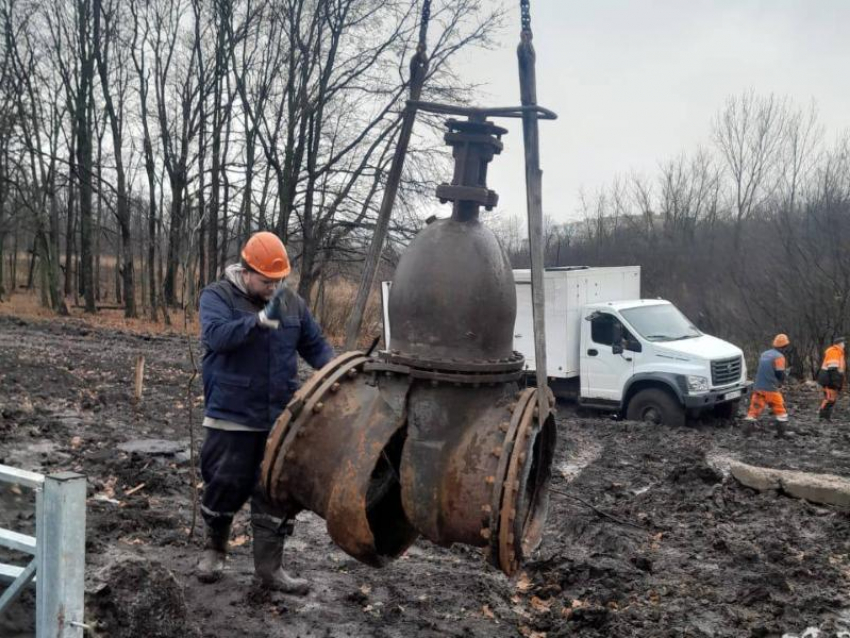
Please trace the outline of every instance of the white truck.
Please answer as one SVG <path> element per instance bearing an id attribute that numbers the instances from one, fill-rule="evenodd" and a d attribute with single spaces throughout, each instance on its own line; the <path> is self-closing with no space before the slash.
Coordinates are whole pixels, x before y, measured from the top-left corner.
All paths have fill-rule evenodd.
<path id="1" fill-rule="evenodd" d="M 609 267 L 601 268 L 569 267 L 547 269 L 545 273 L 547 373 L 556 389 L 567 390 L 583 406 L 616 412 L 629 419 L 676 425 L 684 424 L 686 417 L 710 410 L 717 416 L 728 418 L 736 413 L 742 397 L 748 393 L 750 386 L 742 350 L 735 345 L 701 332 L 671 302 L 660 299 L 640 299 L 640 267 Z M 514 270 L 517 295 L 517 314 L 513 347 L 524 354 L 528 371 L 535 370 L 530 270 Z"/>
<path id="2" fill-rule="evenodd" d="M 615 412 L 628 419 L 683 426 L 687 418 L 709 410 L 719 417 L 728 418 L 734 415 L 751 385 L 747 380 L 747 369 L 741 349 L 730 343 L 702 333 L 670 302 L 659 299 L 640 299 L 640 267 L 569 267 L 547 269 L 545 273 L 547 374 L 557 395 L 574 397 L 582 407 Z M 514 270 L 517 298 L 517 314 L 514 333 L 514 349 L 523 353 L 529 374 L 535 370 L 530 270 Z M 391 335 L 387 305 L 390 282 L 383 282 L 384 346 L 389 349 Z"/>

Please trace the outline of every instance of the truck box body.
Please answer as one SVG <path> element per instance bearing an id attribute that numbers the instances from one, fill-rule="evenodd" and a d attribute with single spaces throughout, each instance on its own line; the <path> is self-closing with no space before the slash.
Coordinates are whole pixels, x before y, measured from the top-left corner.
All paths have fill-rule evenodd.
<path id="1" fill-rule="evenodd" d="M 581 313 L 584 306 L 593 303 L 640 298 L 640 266 L 635 266 L 619 267 L 589 268 L 557 268 L 547 269 L 544 274 L 546 311 L 545 316 L 547 340 L 546 347 L 548 377 L 569 378 L 578 376 L 580 371 Z M 525 354 L 527 370 L 535 370 L 530 270 L 513 270 L 517 295 L 517 314 L 514 333 L 514 349 Z"/>

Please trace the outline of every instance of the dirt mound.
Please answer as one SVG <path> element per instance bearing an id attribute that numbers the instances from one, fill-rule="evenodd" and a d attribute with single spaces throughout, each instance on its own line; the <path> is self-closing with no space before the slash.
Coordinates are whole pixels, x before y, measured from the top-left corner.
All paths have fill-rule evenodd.
<path id="1" fill-rule="evenodd" d="M 93 592 L 87 597 L 86 606 L 88 615 L 95 625 L 97 635 L 112 638 L 195 638 L 200 636 L 197 626 L 191 618 L 185 599 L 182 587 L 173 573 L 161 564 L 128 554 L 113 557 L 109 564 L 98 571 L 94 579 L 97 583 Z"/>

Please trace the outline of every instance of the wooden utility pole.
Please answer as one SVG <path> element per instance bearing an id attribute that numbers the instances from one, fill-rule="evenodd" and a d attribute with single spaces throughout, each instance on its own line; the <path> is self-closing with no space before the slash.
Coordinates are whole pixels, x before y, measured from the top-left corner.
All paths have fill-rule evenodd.
<path id="1" fill-rule="evenodd" d="M 365 263 L 354 306 L 346 323 L 345 350 L 352 350 L 356 347 L 368 299 L 376 277 L 391 216 L 401 179 L 405 158 L 417 112 L 416 107 L 409 104 L 419 100 L 429 66 L 427 54 L 427 30 L 430 17 L 430 0 L 424 0 L 420 24 L 419 41 L 416 52 L 411 60 L 410 99 L 404 113 L 397 146 L 390 169 L 370 248 Z"/>

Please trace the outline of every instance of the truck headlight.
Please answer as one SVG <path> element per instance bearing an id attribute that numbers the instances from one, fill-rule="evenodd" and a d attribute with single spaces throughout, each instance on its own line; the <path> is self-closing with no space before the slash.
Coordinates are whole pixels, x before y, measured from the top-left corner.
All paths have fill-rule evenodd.
<path id="1" fill-rule="evenodd" d="M 686 379 L 689 392 L 693 393 L 709 391 L 709 380 L 705 377 L 693 375 L 687 375 Z"/>

